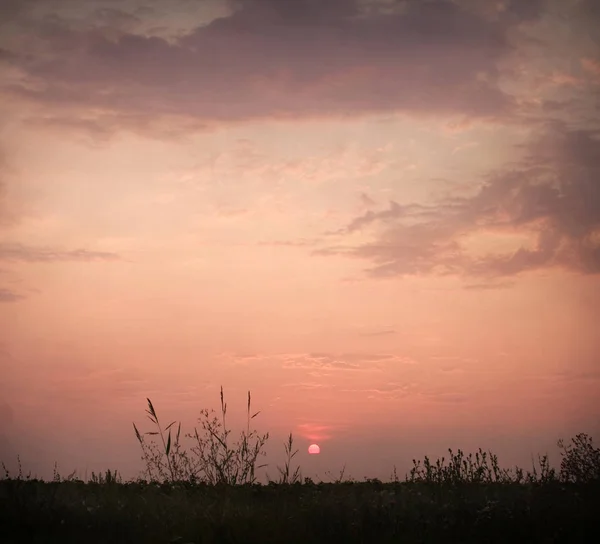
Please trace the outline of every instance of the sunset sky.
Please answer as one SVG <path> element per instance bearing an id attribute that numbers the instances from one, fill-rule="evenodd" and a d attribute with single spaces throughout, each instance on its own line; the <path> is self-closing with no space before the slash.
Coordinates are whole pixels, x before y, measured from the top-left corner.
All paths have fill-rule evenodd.
<path id="1" fill-rule="evenodd" d="M 587 0 L 0 0 L 0 458 L 13 467 L 19 453 L 25 470 L 50 478 L 55 460 L 62 474 L 118 468 L 125 477 L 136 476 L 143 467 L 131 422 L 144 431 L 154 430 L 144 413 L 149 396 L 165 424 L 175 419 L 191 432 L 201 408 L 217 408 L 222 384 L 235 433 L 243 424 L 247 391 L 251 390 L 258 431 L 270 432 L 267 473 L 275 477 L 287 433 L 294 433 L 304 476 L 338 474 L 345 462 L 349 476 L 390 478 L 394 463 L 402 477 L 415 457 L 444 455 L 448 449 L 493 449 L 502 465 L 531 467 L 531 456 L 548 452 L 554 465 L 560 461 L 556 441 L 584 431 L 600 441 L 600 23 L 600 1 Z M 306 453 L 313 441 L 322 447 L 319 456 Z"/>

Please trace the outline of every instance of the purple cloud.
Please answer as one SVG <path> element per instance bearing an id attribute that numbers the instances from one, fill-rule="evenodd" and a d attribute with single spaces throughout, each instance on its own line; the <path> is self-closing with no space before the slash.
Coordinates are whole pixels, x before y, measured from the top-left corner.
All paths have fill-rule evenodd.
<path id="1" fill-rule="evenodd" d="M 439 202 L 417 223 L 407 223 L 407 219 L 415 220 L 407 210 L 419 210 L 418 206 L 403 206 L 393 202 L 387 210 L 366 213 L 350 222 L 346 228 L 341 230 L 343 238 L 349 238 L 354 230 L 375 224 L 380 230 L 372 242 L 355 246 L 343 243 L 317 250 L 320 255 L 343 254 L 373 262 L 369 273 L 378 277 L 417 274 L 450 274 L 491 279 L 512 276 L 535 269 L 558 267 L 586 274 L 600 274 L 600 131 L 572 130 L 555 125 L 526 146 L 527 156 L 516 168 L 499 170 L 488 177 L 475 196 L 447 199 Z M 486 232 L 507 233 L 528 233 L 537 239 L 533 247 L 521 247 L 510 253 L 492 253 L 476 256 L 469 253 L 462 242 L 464 235 L 475 235 Z"/>
<path id="2" fill-rule="evenodd" d="M 0 92 L 53 109 L 35 120 L 48 125 L 65 124 L 77 129 L 112 130 L 125 126 L 149 131 L 158 119 L 187 120 L 188 128 L 199 128 L 219 123 L 274 118 L 356 115 L 395 111 L 419 115 L 458 114 L 481 118 L 509 117 L 516 111 L 515 100 L 499 88 L 497 63 L 512 51 L 507 35 L 516 24 L 541 14 L 540 2 L 509 4 L 509 9 L 491 18 L 447 0 L 403 2 L 395 10 L 359 10 L 359 4 L 349 0 L 318 2 L 311 0 L 276 2 L 272 0 L 242 0 L 230 16 L 220 18 L 173 41 L 119 30 L 113 10 L 104 12 L 103 27 L 77 27 L 58 17 L 41 21 L 27 32 L 31 35 L 29 44 L 6 54 L 9 63 L 23 75 L 20 82 L 5 83 Z M 114 27 L 110 33 L 104 28 L 112 22 Z"/>

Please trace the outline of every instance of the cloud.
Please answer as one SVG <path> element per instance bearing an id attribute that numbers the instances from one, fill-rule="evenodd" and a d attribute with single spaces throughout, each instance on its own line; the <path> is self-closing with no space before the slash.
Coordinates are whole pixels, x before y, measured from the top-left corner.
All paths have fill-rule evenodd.
<path id="1" fill-rule="evenodd" d="M 416 218 L 429 216 L 436 213 L 436 209 L 418 204 L 411 204 L 404 206 L 400 205 L 394 201 L 390 201 L 389 205 L 389 209 L 377 212 L 369 210 L 365 214 L 354 219 L 345 229 L 348 232 L 353 232 L 362 229 L 363 227 L 376 221 L 381 222 L 386 222 L 389 220 L 395 220 L 401 217 L 409 217 Z"/>
<path id="2" fill-rule="evenodd" d="M 17 243 L 0 242 L 0 262 L 23 262 L 30 263 L 66 261 L 75 261 L 82 262 L 100 260 L 120 260 L 120 256 L 115 253 L 98 251 L 92 251 L 84 249 L 67 250 L 48 247 L 34 247 Z M 19 220 L 21 216 L 20 206 L 15 198 L 9 194 L 9 174 L 11 170 L 0 147 L 0 234 L 8 227 L 15 225 Z M 25 296 L 7 287 L 0 284 L 0 303 L 9 303 L 24 300 Z M 16 180 L 10 179 L 12 185 L 14 186 Z M 5 270 L 0 269 L 0 274 L 5 274 Z"/>
<path id="3" fill-rule="evenodd" d="M 373 387 L 353 388 L 342 389 L 341 391 L 349 393 L 366 395 L 367 399 L 388 401 L 406 398 L 414 394 L 418 391 L 418 384 L 411 382 L 403 383 L 389 382 L 385 384 Z"/>
<path id="4" fill-rule="evenodd" d="M 376 203 L 367 193 L 363 192 L 359 195 L 360 202 L 363 207 L 368 209 L 376 205 Z"/>
<path id="5" fill-rule="evenodd" d="M 25 298 L 24 296 L 17 293 L 9 289 L 5 288 L 0 288 L 0 303 L 16 302 Z"/>
<path id="6" fill-rule="evenodd" d="M 16 18 L 28 10 L 35 2 L 35 0 L 3 0 L 0 4 L 0 21 L 8 22 Z"/>
<path id="7" fill-rule="evenodd" d="M 324 441 L 332 438 L 333 432 L 342 430 L 344 427 L 340 425 L 333 426 L 310 422 L 312 423 L 303 423 L 297 425 L 296 430 L 298 435 L 305 439 L 313 441 Z"/>
<path id="8" fill-rule="evenodd" d="M 111 28 L 128 31 L 135 29 L 141 22 L 140 17 L 115 8 L 100 7 L 94 10 L 93 18 L 97 24 Z"/>
<path id="9" fill-rule="evenodd" d="M 353 220 L 339 232 L 339 243 L 326 246 L 314 252 L 321 255 L 341 254 L 370 261 L 374 264 L 367 272 L 376 277 L 421 274 L 452 274 L 486 279 L 507 278 L 532 270 L 557 267 L 585 274 L 600 274 L 600 131 L 568 128 L 556 122 L 521 148 L 525 156 L 515 167 L 500 169 L 487 176 L 475 195 L 442 199 L 432 206 L 391 204 L 388 208 L 377 212 L 369 211 Z M 350 242 L 355 231 L 369 230 L 373 231 L 373 241 L 356 245 Z M 480 246 L 493 247 L 482 243 L 483 238 L 499 248 L 482 250 Z M 512 240 L 513 249 L 504 248 Z M 515 248 L 514 238 L 521 240 Z"/>
<path id="10" fill-rule="evenodd" d="M 335 24 L 340 18 L 351 17 L 358 14 L 358 6 L 356 0 L 331 0 L 324 2 L 317 0 L 290 0 L 283 2 L 276 0 L 231 0 L 230 4 L 235 9 L 242 10 L 255 16 L 261 16 L 270 15 L 277 20 L 282 21 L 291 26 L 302 26 L 308 24 Z"/>
<path id="11" fill-rule="evenodd" d="M 518 22 L 531 22 L 537 20 L 544 11 L 547 1 L 548 0 L 529 0 L 525 1 L 519 0 L 510 0 L 507 2 L 497 2 L 495 3 L 497 7 L 501 6 L 504 8 L 500 11 L 505 17 L 512 18 Z M 487 2 L 490 4 L 494 4 L 494 2 Z"/>
<path id="12" fill-rule="evenodd" d="M 326 385 L 322 383 L 312 382 L 300 382 L 296 383 L 285 383 L 280 386 L 283 387 L 287 387 L 292 388 L 296 390 L 308 390 L 329 389 L 333 388 L 329 385 Z"/>
<path id="13" fill-rule="evenodd" d="M 277 366 L 291 370 L 296 369 L 314 371 L 316 376 L 320 371 L 379 371 L 385 367 L 406 368 L 416 365 L 416 361 L 408 357 L 389 353 L 349 352 L 345 353 L 323 352 L 314 352 L 310 353 L 281 353 L 268 355 L 249 353 L 223 353 L 222 358 L 235 366 L 241 365 L 264 366 L 272 367 Z M 389 332 L 384 330 L 382 334 L 386 334 Z"/>
<path id="14" fill-rule="evenodd" d="M 580 0 L 574 4 L 574 10 L 583 24 L 581 29 L 586 38 L 600 44 L 600 37 L 597 31 L 598 27 L 600 24 L 600 4 L 595 0 Z"/>
<path id="15" fill-rule="evenodd" d="M 237 139 L 230 148 L 206 154 L 192 168 L 183 168 L 173 172 L 167 179 L 182 184 L 194 186 L 212 186 L 214 179 L 220 179 L 222 185 L 236 187 L 238 183 L 255 184 L 255 189 L 252 193 L 256 205 L 288 213 L 283 207 L 289 195 L 281 194 L 281 189 L 290 183 L 299 182 L 316 185 L 357 179 L 364 183 L 364 178 L 403 167 L 406 162 L 390 142 L 385 145 L 364 145 L 350 144 L 301 156 L 297 155 L 297 150 L 291 150 L 281 156 L 247 139 Z M 249 195 L 239 196 L 243 201 L 237 200 L 237 205 L 248 204 Z"/>
<path id="16" fill-rule="evenodd" d="M 0 47 L 0 62 L 4 61 L 8 61 L 14 59 L 15 55 L 11 52 L 8 50 L 4 49 Z"/>
<path id="17" fill-rule="evenodd" d="M 13 158 L 8 151 L 8 147 L 5 143 L 4 139 L 0 139 L 0 234 L 6 229 L 14 226 L 19 223 L 22 217 L 26 214 L 27 204 L 23 197 L 19 197 L 19 176 L 20 172 L 15 165 Z M 0 133 L 10 134 L 9 123 L 4 120 L 0 111 Z"/>
<path id="18" fill-rule="evenodd" d="M 595 59 L 587 57 L 580 60 L 583 69 L 594 76 L 600 78 L 600 60 Z"/>
<path id="19" fill-rule="evenodd" d="M 464 286 L 464 289 L 476 291 L 487 290 L 506 289 L 514 286 L 516 282 L 508 281 L 503 281 L 501 282 L 485 283 L 469 284 Z"/>
<path id="20" fill-rule="evenodd" d="M 283 368 L 294 369 L 301 369 L 317 371 L 345 370 L 346 371 L 380 371 L 385 367 L 396 366 L 394 367 L 417 364 L 410 358 L 387 353 L 364 353 L 360 352 L 344 353 L 315 352 L 317 353 L 297 354 L 286 354 L 280 356 Z"/>
<path id="21" fill-rule="evenodd" d="M 35 119 L 49 126 L 65 125 L 99 133 L 124 127 L 148 131 L 163 118 L 182 123 L 190 130 L 204 128 L 225 122 L 371 114 L 385 112 L 401 112 L 424 116 L 461 114 L 477 118 L 511 117 L 515 110 L 515 100 L 498 86 L 498 62 L 512 52 L 508 35 L 520 23 L 541 14 L 540 2 L 527 2 L 527 9 L 514 3 L 493 18 L 449 0 L 403 2 L 397 10 L 371 9 L 369 13 L 358 9 L 359 3 L 350 0 L 298 1 L 246 0 L 234 3 L 235 11 L 172 41 L 122 30 L 134 20 L 112 9 L 96 13 L 110 29 L 74 25 L 59 16 L 41 21 L 27 32 L 32 38 L 2 45 L 11 54 L 11 67 L 21 75 L 3 84 L 1 94 L 45 107 L 43 111 L 36 110 Z"/>
<path id="22" fill-rule="evenodd" d="M 444 388 L 429 384 L 422 379 L 408 379 L 403 382 L 393 381 L 370 387 L 361 387 L 340 389 L 341 392 L 363 395 L 370 400 L 384 401 L 386 402 L 405 399 L 410 397 L 417 398 L 422 398 L 428 401 L 438 403 L 453 404 L 464 403 L 469 400 L 469 396 L 460 393 L 449 388 Z"/>
<path id="23" fill-rule="evenodd" d="M 12 221 L 12 215 L 10 212 L 10 208 L 7 195 L 7 183 L 6 179 L 7 175 L 7 168 L 5 156 L 2 149 L 0 147 L 0 227 L 4 226 Z"/>
<path id="24" fill-rule="evenodd" d="M 319 353 L 315 353 L 296 356 L 287 356 L 283 364 L 283 368 L 315 369 L 338 370 L 361 370 L 361 366 L 358 362 L 349 360 L 342 356 L 338 357 L 331 354 Z"/>
<path id="25" fill-rule="evenodd" d="M 308 247 L 316 245 L 320 241 L 317 239 L 311 239 L 301 238 L 294 240 L 279 240 L 259 242 L 257 244 L 261 246 L 284 247 Z"/>
<path id="26" fill-rule="evenodd" d="M 0 245 L 0 261 L 44 262 L 69 261 L 78 261 L 82 262 L 99 260 L 104 261 L 120 260 L 120 256 L 117 253 L 97 251 L 90 251 L 85 249 L 67 250 L 63 250 L 45 247 L 33 247 L 20 244 L 12 244 L 4 243 Z"/>

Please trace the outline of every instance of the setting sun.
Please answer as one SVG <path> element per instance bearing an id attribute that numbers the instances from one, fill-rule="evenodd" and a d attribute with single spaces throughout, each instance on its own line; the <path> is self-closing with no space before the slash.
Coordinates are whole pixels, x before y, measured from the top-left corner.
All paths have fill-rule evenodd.
<path id="1" fill-rule="evenodd" d="M 311 454 L 318 454 L 320 453 L 320 449 L 319 445 L 315 444 L 311 444 L 308 449 L 308 453 Z"/>

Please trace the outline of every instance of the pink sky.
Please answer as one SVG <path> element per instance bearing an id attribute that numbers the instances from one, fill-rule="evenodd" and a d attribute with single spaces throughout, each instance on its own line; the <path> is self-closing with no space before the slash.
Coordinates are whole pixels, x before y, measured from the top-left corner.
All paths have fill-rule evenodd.
<path id="1" fill-rule="evenodd" d="M 600 89 L 600 4 L 594 0 L 326 0 L 89 0 L 3 0 L 0 12 L 0 458 L 12 467 L 19 453 L 26 469 L 50 478 L 55 460 L 64 474 L 117 468 L 128 478 L 143 469 L 131 423 L 153 431 L 143 412 L 149 396 L 165 422 L 177 419 L 190 432 L 201 408 L 217 408 L 222 384 L 236 431 L 242 425 L 247 391 L 252 392 L 259 430 L 272 433 L 268 448 L 269 475 L 282 460 L 284 438 L 293 432 L 305 476 L 337 474 L 345 463 L 350 476 L 388 478 L 395 464 L 403 476 L 414 457 L 443 455 L 448 448 L 493 449 L 503 465 L 531 466 L 531 454 L 549 453 L 554 464 L 560 460 L 555 440 L 584 432 L 600 439 L 600 119 L 597 100 Z M 322 446 L 320 456 L 307 455 L 312 441 Z"/>

